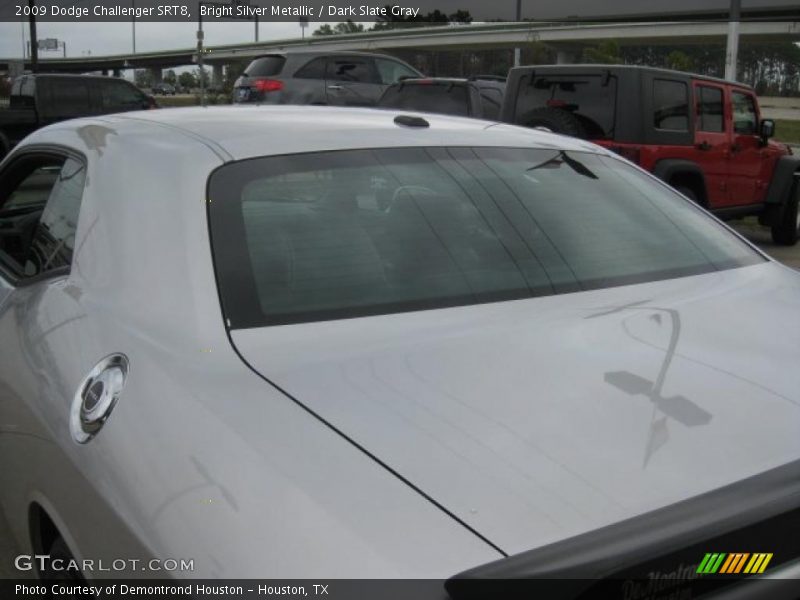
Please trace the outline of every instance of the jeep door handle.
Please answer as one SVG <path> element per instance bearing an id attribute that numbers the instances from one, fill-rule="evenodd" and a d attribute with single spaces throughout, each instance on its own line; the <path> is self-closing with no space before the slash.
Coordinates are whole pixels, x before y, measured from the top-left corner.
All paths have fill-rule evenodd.
<path id="1" fill-rule="evenodd" d="M 696 144 L 696 148 L 702 151 L 707 151 L 711 149 L 713 147 L 707 141 L 703 141 L 703 142 Z"/>
<path id="2" fill-rule="evenodd" d="M 743 147 L 738 144 L 734 143 L 735 144 L 732 144 L 730 148 L 731 152 L 735 153 L 741 151 Z"/>
<path id="3" fill-rule="evenodd" d="M 331 85 L 327 86 L 328 91 L 329 90 L 340 91 L 344 89 L 342 86 L 338 85 Z"/>

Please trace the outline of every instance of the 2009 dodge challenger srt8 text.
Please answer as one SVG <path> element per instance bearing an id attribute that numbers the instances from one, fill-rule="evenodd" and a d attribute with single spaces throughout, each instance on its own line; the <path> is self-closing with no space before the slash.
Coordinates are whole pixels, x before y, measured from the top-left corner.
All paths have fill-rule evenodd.
<path id="1" fill-rule="evenodd" d="M 471 581 L 541 577 L 595 579 L 697 566 L 706 552 L 770 552 L 769 573 L 792 567 L 798 556 L 800 491 L 800 274 L 768 258 L 699 208 L 632 164 L 590 143 L 539 131 L 450 117 L 364 109 L 254 106 L 143 112 L 68 121 L 40 130 L 21 143 L 0 166 L 0 491 L 3 509 L 23 552 L 93 560 L 192 558 L 192 578 L 449 578 L 446 589 L 456 599 L 468 593 Z M 762 542 L 757 549 L 737 545 L 754 530 Z"/>

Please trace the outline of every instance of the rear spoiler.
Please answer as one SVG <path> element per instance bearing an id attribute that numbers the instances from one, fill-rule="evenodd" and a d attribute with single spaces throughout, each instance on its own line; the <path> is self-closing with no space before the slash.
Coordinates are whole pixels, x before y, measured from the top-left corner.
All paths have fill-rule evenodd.
<path id="1" fill-rule="evenodd" d="M 559 542 L 480 566 L 461 573 L 447 580 L 445 587 L 453 600 L 501 598 L 508 600 L 541 598 L 638 598 L 632 590 L 641 590 L 644 598 L 694 598 L 730 587 L 742 588 L 743 578 L 753 578 L 741 569 L 738 573 L 722 574 L 722 562 L 716 570 L 702 565 L 707 554 L 772 554 L 767 572 L 800 558 L 800 464 L 799 460 L 733 484 L 646 514 Z"/>

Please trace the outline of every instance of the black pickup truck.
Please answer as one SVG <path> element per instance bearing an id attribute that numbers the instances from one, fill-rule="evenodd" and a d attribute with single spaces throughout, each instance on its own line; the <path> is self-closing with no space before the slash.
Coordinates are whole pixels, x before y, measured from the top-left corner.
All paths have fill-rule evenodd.
<path id="1" fill-rule="evenodd" d="M 72 118 L 154 108 L 158 107 L 155 100 L 126 80 L 111 77 L 76 75 L 30 74 L 17 77 L 12 84 L 8 107 L 0 110 L 0 160 L 4 157 L 16 144 L 33 131 L 52 123 Z"/>

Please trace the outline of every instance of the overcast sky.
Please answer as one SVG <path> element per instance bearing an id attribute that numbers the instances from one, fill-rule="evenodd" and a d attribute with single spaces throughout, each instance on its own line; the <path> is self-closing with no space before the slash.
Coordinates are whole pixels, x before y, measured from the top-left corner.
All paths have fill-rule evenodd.
<path id="1" fill-rule="evenodd" d="M 731 0 L 558 0 L 523 0 L 523 18 L 554 19 L 570 16 L 593 17 L 611 15 L 641 15 L 655 12 L 705 10 L 725 10 Z M 38 38 L 57 38 L 66 42 L 67 55 L 71 57 L 84 55 L 87 51 L 94 55 L 129 53 L 132 49 L 131 22 L 38 22 Z M 138 52 L 191 47 L 196 43 L 195 33 L 197 26 L 194 22 L 147 23 L 136 22 L 136 48 Z M 461 8 L 470 10 L 474 16 L 492 7 L 498 17 L 503 17 L 501 9 L 507 5 L 509 13 L 508 19 L 513 19 L 515 0 L 499 0 L 492 2 L 485 0 L 393 0 L 396 4 L 440 7 L 445 12 L 450 13 Z M 205 22 L 206 46 L 250 41 L 254 40 L 254 23 L 249 21 Z M 0 21 L 0 58 L 21 58 L 24 45 L 28 38 L 27 24 L 20 21 Z M 260 40 L 269 40 L 299 37 L 301 29 L 296 22 L 260 22 Z M 796 7 L 799 0 L 742 0 L 743 8 L 774 7 Z M 391 0 L 353 0 L 354 4 L 385 5 Z M 71 0 L 76 4 L 95 5 L 103 0 Z M 308 36 L 320 23 L 312 22 L 306 32 Z M 269 5 L 268 0 L 251 0 L 251 4 Z M 58 57 L 61 53 L 43 52 L 42 57 Z M 106 4 L 127 4 L 121 0 L 113 0 Z M 290 5 L 298 3 L 284 0 L 283 4 Z M 4 4 L 12 0 L 0 0 Z"/>

